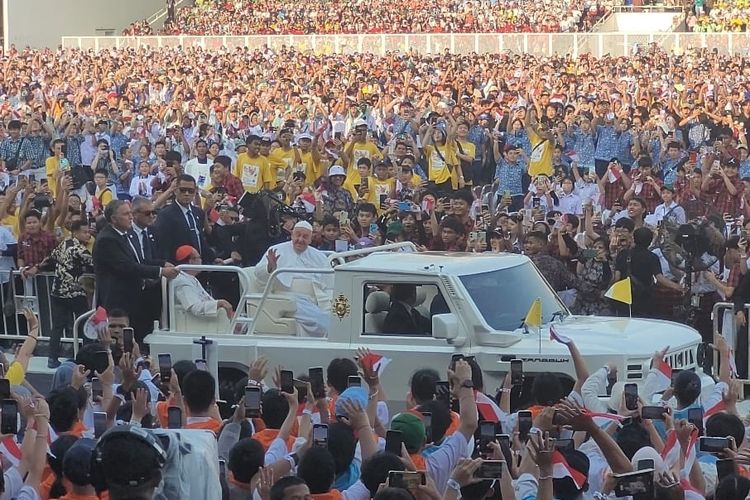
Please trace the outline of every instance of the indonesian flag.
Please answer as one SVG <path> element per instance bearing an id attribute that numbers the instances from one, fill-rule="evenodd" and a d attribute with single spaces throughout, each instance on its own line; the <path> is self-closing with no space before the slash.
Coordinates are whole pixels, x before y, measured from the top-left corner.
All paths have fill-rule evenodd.
<path id="1" fill-rule="evenodd" d="M 620 428 L 622 425 L 622 421 L 630 417 L 627 417 L 610 413 L 592 412 L 588 410 L 585 410 L 584 413 L 592 417 L 592 419 L 598 427 L 604 427 L 612 422 L 616 422 Z"/>
<path id="2" fill-rule="evenodd" d="M 726 402 L 722 399 L 717 402 L 713 403 L 711 407 L 705 408 L 704 413 L 704 422 L 713 415 L 720 413 L 726 410 Z"/>
<path id="3" fill-rule="evenodd" d="M 100 306 L 99 305 L 93 315 L 88 319 L 84 325 L 83 332 L 86 337 L 92 340 L 98 339 L 99 334 L 105 332 L 108 327 L 108 321 L 107 310 Z"/>
<path id="4" fill-rule="evenodd" d="M 681 476 L 685 478 L 689 476 L 690 469 L 691 469 L 696 457 L 696 444 L 699 433 L 698 429 L 693 429 L 688 444 L 687 449 L 682 450 L 677 438 L 677 434 L 675 430 L 670 430 L 668 436 L 661 454 L 667 468 L 672 468 L 675 464 L 679 463 L 681 453 L 684 459 L 684 465 L 681 471 Z"/>
<path id="5" fill-rule="evenodd" d="M 559 342 L 566 345 L 572 342 L 572 339 L 558 332 L 554 325 L 549 326 L 549 332 L 550 340 Z"/>
<path id="6" fill-rule="evenodd" d="M 667 362 L 661 359 L 654 368 L 656 373 L 656 388 L 657 392 L 663 391 L 671 386 L 672 373 L 672 369 Z"/>
<path id="7" fill-rule="evenodd" d="M 568 464 L 565 458 L 560 451 L 557 450 L 552 453 L 551 458 L 553 467 L 552 472 L 552 477 L 555 479 L 563 479 L 567 477 L 571 478 L 576 486 L 576 488 L 580 490 L 586 482 L 586 475 L 581 472 L 574 469 Z"/>
<path id="8" fill-rule="evenodd" d="M 677 435 L 674 430 L 670 430 L 667 435 L 667 438 L 662 451 L 661 454 L 667 468 L 670 469 L 675 464 L 679 462 L 680 446 L 677 439 Z"/>
<path id="9" fill-rule="evenodd" d="M 8 436 L 0 441 L 0 453 L 11 463 L 15 466 L 18 466 L 21 460 L 22 456 L 20 447 L 16 441 L 14 436 Z"/>
<path id="10" fill-rule="evenodd" d="M 618 167 L 613 166 L 613 167 L 608 170 L 607 175 L 608 180 L 609 184 L 617 182 L 622 176 L 622 170 Z"/>
<path id="11" fill-rule="evenodd" d="M 375 353 L 370 353 L 362 358 L 361 362 L 366 369 L 374 371 L 380 377 L 383 373 L 388 364 L 391 362 L 391 359 L 380 355 Z"/>
<path id="12" fill-rule="evenodd" d="M 568 156 L 572 163 L 573 162 L 578 163 L 580 160 L 580 158 L 578 154 L 574 149 L 573 151 L 569 152 Z"/>
<path id="13" fill-rule="evenodd" d="M 475 391 L 475 399 L 478 411 L 483 420 L 485 421 L 498 423 L 503 414 L 495 402 L 485 394 L 479 391 Z"/>

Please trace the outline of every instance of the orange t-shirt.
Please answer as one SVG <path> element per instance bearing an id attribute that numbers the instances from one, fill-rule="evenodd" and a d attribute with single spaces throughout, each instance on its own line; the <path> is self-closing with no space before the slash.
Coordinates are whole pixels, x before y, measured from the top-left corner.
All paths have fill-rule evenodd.
<path id="1" fill-rule="evenodd" d="M 426 471 L 426 466 L 425 457 L 419 453 L 409 454 L 411 460 L 416 468 L 417 471 Z"/>
<path id="2" fill-rule="evenodd" d="M 451 411 L 450 418 L 451 416 L 451 422 L 448 428 L 446 429 L 445 436 L 450 436 L 457 432 L 459 428 L 460 424 L 460 416 L 458 413 Z"/>
<path id="3" fill-rule="evenodd" d="M 221 428 L 221 422 L 213 418 L 202 421 L 192 422 L 185 425 L 184 429 L 199 429 L 210 430 L 218 435 Z"/>
<path id="4" fill-rule="evenodd" d="M 255 433 L 251 437 L 261 443 L 261 444 L 266 452 L 273 441 L 277 438 L 280 431 L 277 429 L 265 429 Z M 293 447 L 295 441 L 295 437 L 289 436 L 286 441 L 288 450 L 291 451 Z"/>
<path id="5" fill-rule="evenodd" d="M 167 401 L 161 401 L 157 402 L 156 407 L 157 416 L 161 427 L 166 429 L 168 426 L 168 408 L 171 406 L 175 406 L 174 398 L 170 396 Z"/>
<path id="6" fill-rule="evenodd" d="M 81 495 L 70 492 L 57 500 L 100 500 L 100 497 L 93 495 Z"/>

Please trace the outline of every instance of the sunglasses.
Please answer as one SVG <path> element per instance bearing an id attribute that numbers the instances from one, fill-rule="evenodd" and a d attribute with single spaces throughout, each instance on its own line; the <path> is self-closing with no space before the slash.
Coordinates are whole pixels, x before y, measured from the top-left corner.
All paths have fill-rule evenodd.
<path id="1" fill-rule="evenodd" d="M 194 194 L 196 190 L 193 188 L 179 188 L 179 191 L 184 194 Z"/>
<path id="2" fill-rule="evenodd" d="M 140 213 L 146 216 L 151 216 L 155 214 L 155 211 L 151 210 L 142 210 L 144 211 L 140 211 Z"/>

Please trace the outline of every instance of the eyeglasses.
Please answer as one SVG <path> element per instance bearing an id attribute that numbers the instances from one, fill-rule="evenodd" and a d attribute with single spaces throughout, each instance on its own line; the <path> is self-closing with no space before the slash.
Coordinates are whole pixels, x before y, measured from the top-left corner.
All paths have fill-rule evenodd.
<path id="1" fill-rule="evenodd" d="M 194 189 L 196 188 L 179 188 L 179 191 L 184 194 L 194 194 L 196 190 Z"/>

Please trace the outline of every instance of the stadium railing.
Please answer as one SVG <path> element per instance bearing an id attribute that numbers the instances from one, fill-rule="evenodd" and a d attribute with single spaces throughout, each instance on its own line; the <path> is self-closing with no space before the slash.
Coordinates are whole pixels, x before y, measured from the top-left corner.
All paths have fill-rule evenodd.
<path id="1" fill-rule="evenodd" d="M 448 34 L 379 34 L 329 35 L 260 35 L 238 36 L 184 36 L 98 37 L 92 36 L 62 37 L 62 48 L 95 49 L 157 47 L 201 47 L 205 49 L 248 47 L 252 49 L 268 47 L 276 49 L 286 46 L 293 46 L 302 51 L 311 50 L 318 54 L 341 53 L 371 53 L 383 55 L 389 51 L 405 52 L 413 50 L 419 53 L 443 53 L 446 49 L 453 53 L 500 53 L 506 51 L 513 53 L 526 53 L 538 56 L 564 55 L 569 53 L 576 57 L 580 54 L 588 53 L 600 58 L 608 54 L 616 57 L 632 54 L 635 46 L 656 42 L 665 49 L 678 51 L 690 48 L 702 48 L 717 49 L 720 54 L 750 54 L 750 33 L 665 33 L 548 33 Z"/>
<path id="2" fill-rule="evenodd" d="M 52 322 L 51 303 L 51 293 L 54 273 L 39 273 L 32 277 L 24 278 L 19 270 L 0 270 L 0 339 L 24 339 L 26 335 L 26 324 L 22 312 L 24 307 L 29 306 L 38 314 L 40 326 L 39 340 L 49 340 Z M 90 294 L 88 298 L 90 304 L 93 297 L 93 275 L 84 275 L 83 280 L 88 280 L 84 287 Z M 72 332 L 64 332 L 62 342 L 72 342 L 74 338 Z"/>

